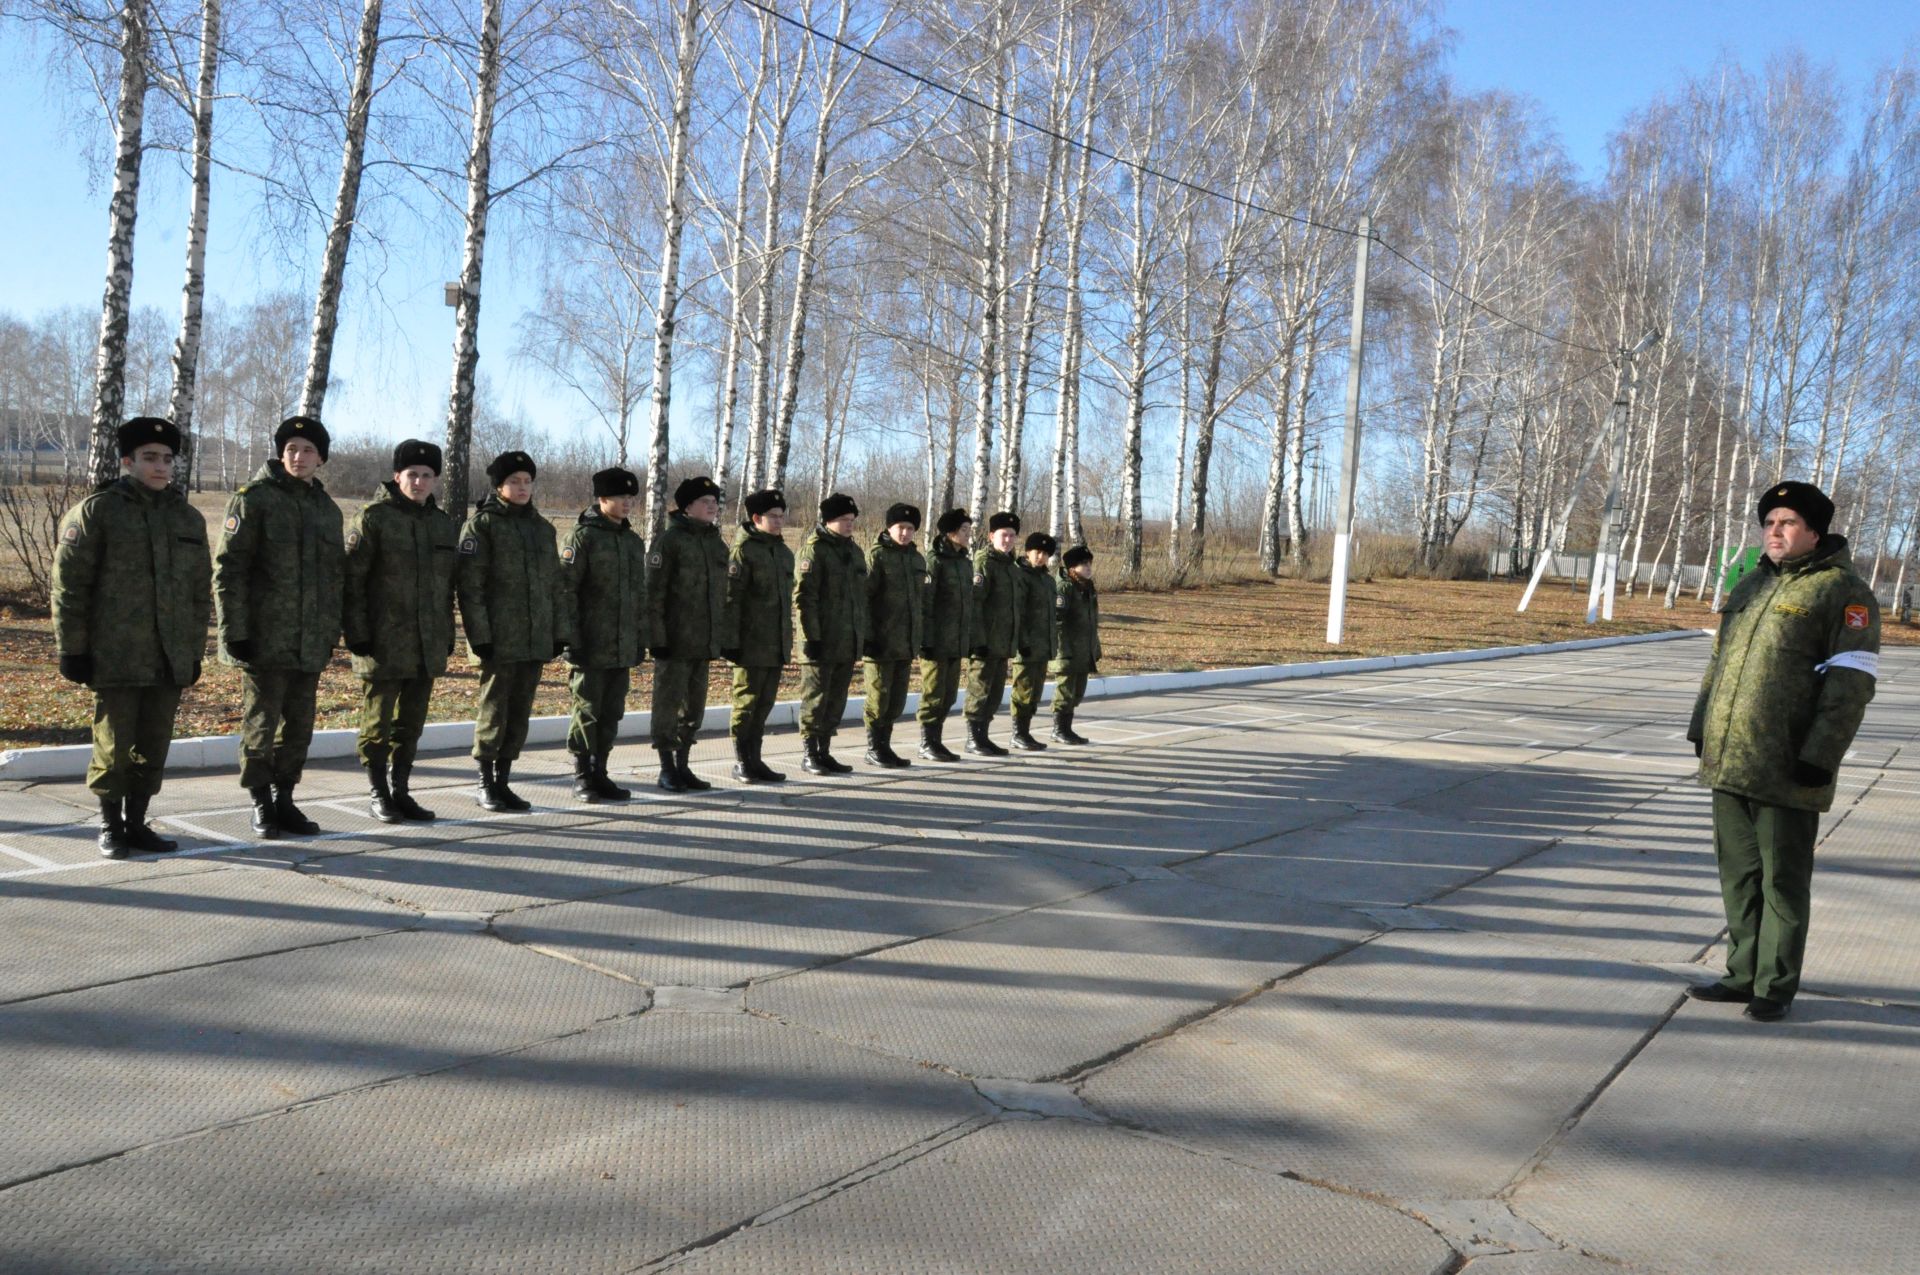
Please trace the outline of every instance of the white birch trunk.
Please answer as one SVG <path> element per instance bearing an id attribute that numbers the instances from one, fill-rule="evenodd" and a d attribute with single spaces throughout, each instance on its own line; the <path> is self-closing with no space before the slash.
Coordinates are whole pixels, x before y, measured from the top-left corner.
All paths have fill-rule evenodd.
<path id="1" fill-rule="evenodd" d="M 221 39 L 221 0 L 203 0 L 199 67 L 192 105 L 193 137 L 185 277 L 183 282 L 181 323 L 172 352 L 172 385 L 169 414 L 181 434 L 182 446 L 176 459 L 175 484 L 184 490 L 191 473 L 196 434 L 193 424 L 197 393 L 197 370 L 202 338 L 205 283 L 205 259 L 208 232 L 213 108 Z"/>
<path id="2" fill-rule="evenodd" d="M 119 474 L 117 431 L 124 417 L 125 375 L 134 263 L 134 241 L 143 148 L 145 98 L 148 86 L 149 16 L 145 0 L 128 0 L 121 14 L 119 37 L 121 68 L 115 130 L 116 146 L 113 186 L 109 207 L 108 259 L 96 356 L 89 462 L 90 475 L 95 484 L 111 481 Z"/>
<path id="3" fill-rule="evenodd" d="M 479 352 L 478 337 L 486 231 L 491 202 L 491 147 L 500 70 L 500 29 L 503 0 L 482 0 L 470 146 L 467 167 L 467 195 L 460 293 L 457 307 L 453 368 L 446 425 L 444 507 L 457 520 L 463 519 L 468 505 L 474 399 Z M 315 388 L 310 378 L 309 393 Z"/>

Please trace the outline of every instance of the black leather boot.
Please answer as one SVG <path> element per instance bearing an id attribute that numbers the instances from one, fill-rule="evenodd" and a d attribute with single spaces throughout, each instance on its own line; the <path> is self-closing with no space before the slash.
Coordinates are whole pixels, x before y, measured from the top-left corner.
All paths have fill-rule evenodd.
<path id="1" fill-rule="evenodd" d="M 432 822 L 436 817 L 434 812 L 425 808 L 412 798 L 409 790 L 412 759 L 395 757 L 391 763 L 390 802 L 392 807 L 404 820 L 412 822 Z"/>
<path id="2" fill-rule="evenodd" d="M 1075 732 L 1073 726 L 1074 709 L 1055 709 L 1054 722 L 1051 738 L 1055 743 L 1077 746 L 1089 744 L 1089 740 Z"/>
<path id="3" fill-rule="evenodd" d="M 101 816 L 101 829 L 98 835 L 97 842 L 102 857 L 112 859 L 125 859 L 132 850 L 127 834 L 121 800 L 101 797 L 99 801 Z"/>
<path id="4" fill-rule="evenodd" d="M 603 800 L 593 782 L 593 759 L 585 754 L 573 754 L 573 777 L 572 795 L 575 800 L 591 804 L 597 804 Z"/>
<path id="5" fill-rule="evenodd" d="M 748 784 L 758 784 L 778 781 L 767 777 L 772 774 L 758 760 L 758 740 L 743 736 L 734 736 L 733 743 L 736 761 L 731 773 L 735 780 Z"/>
<path id="6" fill-rule="evenodd" d="M 912 764 L 897 754 L 891 746 L 892 723 L 883 723 L 868 729 L 867 761 L 886 769 L 899 769 L 908 767 Z"/>
<path id="7" fill-rule="evenodd" d="M 136 852 L 146 854 L 168 853 L 179 849 L 177 841 L 159 836 L 146 824 L 146 815 L 151 799 L 151 794 L 129 795 L 125 803 L 125 838 Z"/>
<path id="8" fill-rule="evenodd" d="M 964 749 L 969 754 L 992 757 L 1002 757 L 1008 755 L 1008 751 L 991 740 L 988 734 L 988 722 L 968 722 L 968 741 Z"/>
<path id="9" fill-rule="evenodd" d="M 273 791 L 270 786 L 259 786 L 248 789 L 252 805 L 251 829 L 257 835 L 266 840 L 276 839 L 284 834 L 279 822 Z"/>
<path id="10" fill-rule="evenodd" d="M 532 809 L 532 804 L 514 793 L 509 785 L 512 763 L 504 760 L 494 762 L 494 773 L 497 792 L 506 809 L 513 812 L 524 812 Z"/>
<path id="11" fill-rule="evenodd" d="M 757 783 L 781 783 L 786 781 L 788 777 L 785 773 L 773 770 L 765 764 L 763 756 L 764 736 L 759 736 L 751 740 L 751 758 L 748 769 Z"/>
<path id="12" fill-rule="evenodd" d="M 305 816 L 295 804 L 293 798 L 295 784 L 274 784 L 273 788 L 275 817 L 282 832 L 297 835 L 314 835 L 321 831 L 319 825 Z"/>
<path id="13" fill-rule="evenodd" d="M 682 746 L 673 751 L 674 763 L 679 773 L 681 783 L 686 791 L 699 792 L 711 789 L 711 783 L 702 779 L 690 769 L 689 762 L 690 747 Z"/>
<path id="14" fill-rule="evenodd" d="M 841 762 L 831 755 L 831 745 L 833 736 L 830 732 L 820 736 L 820 759 L 826 766 L 831 774 L 847 774 L 852 773 L 853 767 Z"/>
<path id="15" fill-rule="evenodd" d="M 835 773 L 827 764 L 824 758 L 823 740 L 818 736 L 809 735 L 804 738 L 802 770 L 806 773 L 823 777 L 831 776 Z"/>
<path id="16" fill-rule="evenodd" d="M 942 723 L 938 722 L 921 723 L 922 740 L 918 755 L 925 760 L 943 763 L 952 763 L 960 761 L 959 757 L 946 748 L 942 740 Z"/>
<path id="17" fill-rule="evenodd" d="M 608 774 L 609 754 L 601 753 L 592 756 L 592 780 L 595 790 L 602 801 L 618 803 L 630 801 L 632 794 L 629 790 L 614 783 Z"/>
<path id="18" fill-rule="evenodd" d="M 657 746 L 655 750 L 659 759 L 660 768 L 656 784 L 661 790 L 674 793 L 682 793 L 690 790 L 683 781 L 678 767 L 676 763 L 675 750 L 668 746 Z"/>
<path id="19" fill-rule="evenodd" d="M 1032 714 L 1023 714 L 1015 717 L 1011 739 L 1015 746 L 1022 750 L 1031 752 L 1044 751 L 1046 746 L 1035 739 L 1031 733 Z"/>
<path id="20" fill-rule="evenodd" d="M 369 784 L 369 812 L 373 818 L 384 823 L 394 824 L 404 822 L 404 817 L 394 804 L 388 778 L 386 753 L 371 749 L 367 762 Z"/>

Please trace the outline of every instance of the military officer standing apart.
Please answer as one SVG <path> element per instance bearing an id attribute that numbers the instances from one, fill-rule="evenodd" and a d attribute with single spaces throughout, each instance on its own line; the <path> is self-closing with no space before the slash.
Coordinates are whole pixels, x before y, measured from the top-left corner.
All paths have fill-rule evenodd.
<path id="1" fill-rule="evenodd" d="M 965 716 L 968 724 L 967 753 L 984 756 L 1006 756 L 1008 751 L 990 740 L 988 729 L 1005 695 L 1010 659 L 1016 654 L 1021 638 L 1019 626 L 1022 588 L 1013 549 L 1020 527 L 1018 516 L 1002 511 L 989 518 L 989 545 L 975 555 L 973 584 L 974 604 Z"/>
<path id="2" fill-rule="evenodd" d="M 913 541 L 921 523 L 921 512 L 912 504 L 896 503 L 887 509 L 885 525 L 867 552 L 867 603 L 869 632 L 865 643 L 865 717 L 868 763 L 893 770 L 911 765 L 890 747 L 894 725 L 904 708 L 914 657 L 924 644 L 926 560 Z"/>
<path id="3" fill-rule="evenodd" d="M 458 527 L 437 505 L 434 493 L 442 470 L 442 449 L 430 442 L 408 439 L 397 446 L 392 456 L 393 476 L 351 522 L 347 533 L 343 625 L 346 644 L 364 688 L 357 752 L 369 776 L 371 815 L 382 822 L 431 821 L 435 816 L 410 795 L 410 776 L 436 678 L 443 674 L 454 648 L 453 599 Z"/>
<path id="4" fill-rule="evenodd" d="M 345 561 L 343 515 L 315 475 L 327 458 L 331 438 L 319 420 L 295 415 L 282 422 L 275 434 L 276 453 L 229 501 L 212 572 L 223 659 L 243 670 L 241 782 L 253 801 L 252 828 L 264 838 L 317 833 L 320 828 L 295 806 L 293 795 L 304 769 L 314 725 L 318 681 L 341 634 Z"/>
<path id="5" fill-rule="evenodd" d="M 1069 745 L 1087 745 L 1090 741 L 1073 730 L 1074 714 L 1085 693 L 1090 674 L 1097 672 L 1101 655 L 1098 597 L 1093 578 L 1093 552 L 1085 545 L 1076 545 L 1061 556 L 1062 571 L 1057 580 L 1053 619 L 1054 651 L 1049 669 L 1055 679 L 1052 742 Z"/>
<path id="6" fill-rule="evenodd" d="M 496 812 L 520 812 L 532 808 L 510 788 L 511 769 L 525 745 L 531 713 L 545 663 L 563 653 L 568 637 L 556 531 L 533 502 L 538 466 L 526 452 L 515 450 L 497 455 L 485 470 L 494 489 L 484 497 L 463 528 L 459 546 L 458 597 L 469 649 L 479 663 L 480 679 L 473 752 L 480 780 L 474 796 L 481 808 Z"/>
<path id="7" fill-rule="evenodd" d="M 852 768 L 831 757 L 830 745 L 844 712 L 854 666 L 864 652 L 867 630 L 867 562 L 852 537 L 858 510 L 852 498 L 836 492 L 820 503 L 820 522 L 802 545 L 794 590 L 802 637 L 801 731 L 805 750 L 802 770 L 820 776 L 848 773 Z"/>
<path id="8" fill-rule="evenodd" d="M 1049 663 L 1054 653 L 1054 617 L 1057 579 L 1048 564 L 1059 548 L 1056 539 L 1046 533 L 1034 532 L 1027 537 L 1018 571 L 1019 591 L 1019 647 L 1012 666 L 1012 742 L 1024 751 L 1044 751 L 1044 746 L 1031 735 L 1031 723 L 1041 704 Z"/>
<path id="9" fill-rule="evenodd" d="M 947 764 L 960 759 L 943 745 L 942 732 L 960 691 L 963 661 L 971 649 L 970 639 L 973 614 L 973 565 L 969 555 L 973 521 L 964 509 L 950 509 L 939 517 L 923 594 L 925 612 L 922 626 L 921 667 L 921 698 L 917 716 L 922 734 L 919 757 Z"/>
<path id="10" fill-rule="evenodd" d="M 587 803 L 627 802 L 632 794 L 609 779 L 608 765 L 630 687 L 630 670 L 642 663 L 646 652 L 648 616 L 645 544 L 630 524 L 631 509 L 640 487 L 637 475 L 623 468 L 609 468 L 592 475 L 594 507 L 582 512 L 561 553 L 563 590 L 568 613 L 571 707 L 568 747 L 573 757 L 573 797 Z"/>
<path id="11" fill-rule="evenodd" d="M 735 542 L 727 567 L 726 626 L 734 644 L 723 653 L 733 664 L 730 725 L 736 761 L 732 777 L 747 783 L 782 783 L 787 776 L 766 766 L 762 757 L 764 728 L 776 701 L 781 675 L 791 655 L 793 636 L 792 608 L 794 556 L 783 540 L 786 506 L 784 495 L 776 489 L 751 492 L 742 503 L 748 519 Z"/>
<path id="12" fill-rule="evenodd" d="M 1712 790 L 1714 842 L 1729 929 L 1728 971 L 1722 980 L 1688 989 L 1695 999 L 1746 1003 L 1745 1016 L 1762 1022 L 1785 1017 L 1799 985 L 1808 929 L 1811 875 L 1819 814 L 1832 808 L 1837 772 L 1876 690 L 1880 615 L 1871 589 L 1853 570 L 1845 538 L 1827 533 L 1835 507 L 1817 487 L 1789 481 L 1771 488 L 1759 502 L 1764 556 L 1730 593 L 1687 734 L 1701 760 L 1699 781 Z"/>
<path id="13" fill-rule="evenodd" d="M 675 509 L 648 554 L 650 637 L 655 662 L 651 711 L 652 742 L 661 762 L 657 785 L 669 792 L 698 792 L 712 787 L 689 769 L 688 755 L 704 718 L 711 661 L 736 644 L 727 628 L 728 550 L 717 528 L 720 489 L 708 475 L 684 480 L 675 490 Z"/>
<path id="14" fill-rule="evenodd" d="M 151 799 L 160 790 L 181 691 L 199 680 L 211 608 L 209 553 L 204 520 L 171 484 L 180 435 L 173 423 L 141 416 L 123 424 L 116 433 L 122 476 L 86 497 L 61 519 L 54 556 L 52 608 L 60 674 L 94 691 L 93 749 L 86 778 L 101 810 L 100 852 L 107 858 L 175 850 L 178 843 L 154 834 L 145 821 Z"/>

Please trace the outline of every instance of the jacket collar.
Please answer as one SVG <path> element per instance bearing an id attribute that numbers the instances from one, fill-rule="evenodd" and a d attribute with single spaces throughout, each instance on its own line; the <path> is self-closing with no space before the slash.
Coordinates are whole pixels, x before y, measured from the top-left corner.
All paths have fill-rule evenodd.
<path id="1" fill-rule="evenodd" d="M 399 489 L 397 483 L 391 480 L 381 482 L 381 490 L 372 503 L 384 503 L 392 505 L 404 512 L 419 514 L 438 508 L 436 495 L 430 494 L 424 502 L 416 503 L 405 496 Z"/>

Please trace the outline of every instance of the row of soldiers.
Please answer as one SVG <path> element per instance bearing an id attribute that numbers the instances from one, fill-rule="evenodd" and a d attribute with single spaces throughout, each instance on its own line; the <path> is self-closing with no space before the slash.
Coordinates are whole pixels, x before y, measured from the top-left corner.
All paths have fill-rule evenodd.
<path id="1" fill-rule="evenodd" d="M 357 752 L 369 775 L 370 813 L 385 822 L 432 821 L 409 785 L 434 686 L 456 652 L 455 603 L 480 680 L 474 746 L 478 805 L 493 812 L 531 809 L 510 787 L 545 664 L 564 655 L 569 662 L 574 796 L 588 802 L 629 800 L 607 769 L 636 666 L 654 660 L 651 726 L 661 789 L 682 794 L 711 788 L 687 764 L 703 719 L 713 659 L 733 665 L 731 725 L 738 781 L 782 782 L 761 756 L 764 731 L 799 630 L 805 771 L 826 776 L 851 770 L 831 753 L 857 664 L 865 667 L 867 762 L 888 769 L 910 765 L 891 748 L 917 657 L 921 673 L 920 758 L 957 762 L 941 737 L 965 676 L 969 754 L 1006 756 L 988 731 L 1012 679 L 1013 744 L 1026 751 L 1045 748 L 1031 733 L 1047 677 L 1055 679 L 1052 740 L 1084 745 L 1073 716 L 1101 654 L 1091 550 L 1075 545 L 1060 556 L 1052 536 L 1030 534 L 1017 556 L 1018 517 L 994 513 L 985 547 L 972 552 L 972 520 L 963 509 L 942 514 L 929 553 L 918 548 L 921 511 L 903 502 L 887 509 L 884 528 L 864 550 L 854 541 L 855 501 L 832 494 L 797 557 L 785 542 L 786 500 L 771 489 L 744 498 L 745 521 L 730 550 L 718 529 L 721 490 L 708 476 L 680 483 L 666 528 L 649 547 L 630 524 L 640 481 L 627 469 L 601 470 L 565 544 L 532 501 L 539 469 L 524 451 L 505 451 L 486 468 L 491 489 L 462 528 L 437 506 L 441 449 L 416 439 L 395 448 L 391 481 L 348 523 L 318 477 L 331 441 L 320 421 L 296 415 L 277 428 L 274 455 L 231 497 L 211 556 L 204 522 L 171 483 L 180 432 L 162 418 L 136 417 L 119 430 L 122 477 L 86 497 L 62 519 L 55 556 L 54 615 L 60 674 L 95 692 L 93 751 L 86 781 L 101 803 L 100 850 L 110 858 L 177 848 L 147 825 L 147 808 L 159 790 L 181 692 L 199 679 L 210 615 L 217 607 L 220 658 L 242 672 L 241 782 L 252 800 L 252 828 L 265 839 L 320 831 L 294 801 L 313 733 L 319 680 L 342 637 L 364 687 Z"/>

